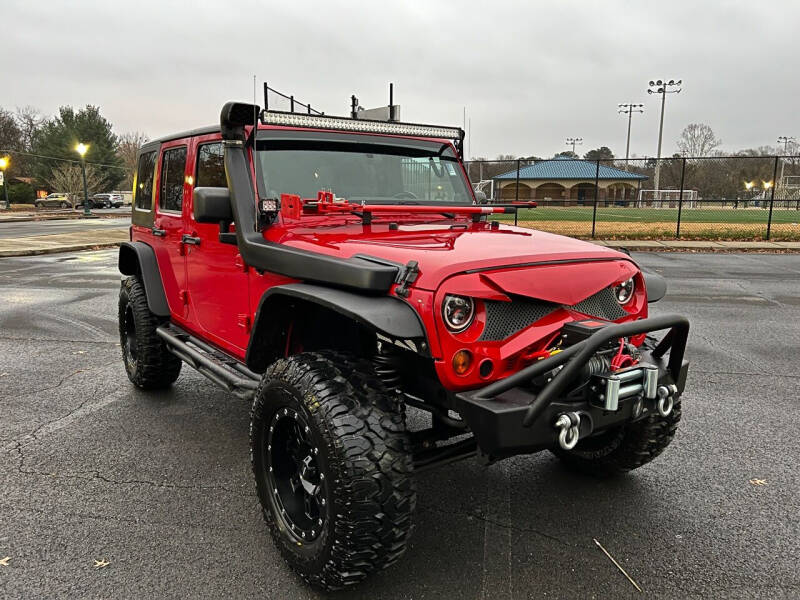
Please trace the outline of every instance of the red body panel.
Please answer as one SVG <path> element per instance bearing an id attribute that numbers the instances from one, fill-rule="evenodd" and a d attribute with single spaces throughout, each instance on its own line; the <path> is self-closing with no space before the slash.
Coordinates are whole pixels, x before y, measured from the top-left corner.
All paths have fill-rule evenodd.
<path id="1" fill-rule="evenodd" d="M 473 388 L 515 372 L 532 361 L 531 354 L 546 349 L 565 322 L 586 317 L 563 307 L 527 328 L 500 342 L 479 341 L 486 318 L 482 300 L 510 301 L 511 296 L 524 296 L 570 306 L 602 289 L 635 276 L 637 292 L 622 321 L 646 317 L 647 307 L 643 281 L 635 264 L 625 254 L 587 242 L 504 224 L 494 227 L 488 222 L 473 222 L 467 213 L 503 212 L 497 207 L 471 207 L 452 218 L 438 214 L 446 208 L 390 206 L 376 206 L 371 225 L 362 224 L 361 218 L 332 209 L 313 216 L 296 209 L 281 216 L 263 232 L 266 240 L 339 258 L 368 255 L 399 263 L 418 262 L 420 274 L 404 300 L 417 311 L 425 328 L 430 350 L 441 383 L 451 391 Z M 158 209 L 158 193 L 154 197 L 156 227 L 168 230 L 165 238 L 157 238 L 145 227 L 133 226 L 132 237 L 154 246 L 173 320 L 237 358 L 243 360 L 259 301 L 268 288 L 295 280 L 269 272 L 259 273 L 243 264 L 235 246 L 218 242 L 218 225 L 195 223 L 192 213 L 192 191 L 198 145 L 221 139 L 215 134 L 164 143 L 160 151 L 185 144 L 188 149 L 182 214 L 167 213 Z M 476 319 L 465 331 L 455 335 L 445 328 L 441 315 L 442 301 L 448 292 L 478 298 Z M 475 355 L 472 367 L 463 376 L 456 375 L 451 366 L 453 353 L 466 348 Z M 489 376 L 480 377 L 477 366 L 488 358 L 494 366 Z M 180 243 L 183 234 L 201 238 L 201 245 L 192 246 Z M 160 189 L 160 168 L 154 187 Z"/>

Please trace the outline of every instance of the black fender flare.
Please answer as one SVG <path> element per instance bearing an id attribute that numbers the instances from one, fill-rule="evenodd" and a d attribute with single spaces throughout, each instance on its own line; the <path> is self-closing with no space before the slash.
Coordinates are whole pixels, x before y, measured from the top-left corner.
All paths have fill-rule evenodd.
<path id="1" fill-rule="evenodd" d="M 413 340 L 419 350 L 427 347 L 425 329 L 417 312 L 406 301 L 390 296 L 374 296 L 358 294 L 345 290 L 304 283 L 293 283 L 272 287 L 263 294 L 256 313 L 245 358 L 246 367 L 255 372 L 263 372 L 278 355 L 281 349 L 276 352 L 275 341 L 281 336 L 286 325 L 280 317 L 282 306 L 294 299 L 315 304 L 338 313 L 374 331 L 394 340 Z"/>
<path id="2" fill-rule="evenodd" d="M 152 247 L 143 242 L 123 242 L 120 246 L 118 261 L 118 268 L 123 275 L 136 276 L 142 281 L 147 299 L 149 310 L 154 314 L 161 317 L 169 317 L 170 313 L 155 253 Z"/>

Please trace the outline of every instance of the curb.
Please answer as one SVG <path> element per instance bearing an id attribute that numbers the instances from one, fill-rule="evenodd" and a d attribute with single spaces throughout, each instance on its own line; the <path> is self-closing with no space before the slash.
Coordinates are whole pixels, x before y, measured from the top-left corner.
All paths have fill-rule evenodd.
<path id="1" fill-rule="evenodd" d="M 0 223 L 9 223 L 30 222 L 56 220 L 76 220 L 84 218 L 82 214 L 78 215 L 40 215 L 17 217 L 12 217 L 4 216 L 0 217 Z M 111 214 L 113 213 L 101 214 L 93 213 L 93 218 L 105 219 L 110 218 L 121 218 L 128 215 L 126 213 L 121 213 Z"/>
<path id="2" fill-rule="evenodd" d="M 79 244 L 22 250 L 12 250 L 0 251 L 0 258 L 32 256 L 41 255 L 101 249 L 117 247 L 121 244 L 121 240 L 114 242 L 108 242 Z"/>

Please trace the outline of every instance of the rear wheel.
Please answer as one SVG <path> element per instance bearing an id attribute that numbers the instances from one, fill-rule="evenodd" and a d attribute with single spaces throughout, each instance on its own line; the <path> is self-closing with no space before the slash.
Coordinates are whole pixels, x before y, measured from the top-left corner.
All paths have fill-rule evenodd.
<path id="1" fill-rule="evenodd" d="M 399 406 L 373 373 L 371 363 L 339 353 L 305 353 L 276 361 L 264 374 L 253 404 L 251 426 L 251 455 L 258 496 L 271 534 L 285 560 L 305 581 L 329 591 L 360 581 L 371 572 L 385 568 L 403 554 L 411 531 L 416 497 L 410 443 Z"/>
<path id="2" fill-rule="evenodd" d="M 156 328 L 161 324 L 161 320 L 149 310 L 144 289 L 140 281 L 135 277 L 128 277 L 122 281 L 118 308 L 119 330 L 123 359 L 128 377 L 133 384 L 143 389 L 157 389 L 166 388 L 174 382 L 179 375 L 182 363 L 180 359 L 168 351 L 164 343 L 157 335 Z"/>

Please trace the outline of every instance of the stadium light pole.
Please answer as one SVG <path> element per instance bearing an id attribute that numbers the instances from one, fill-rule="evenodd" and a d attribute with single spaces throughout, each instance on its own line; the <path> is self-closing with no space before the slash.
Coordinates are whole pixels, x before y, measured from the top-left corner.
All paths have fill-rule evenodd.
<path id="1" fill-rule="evenodd" d="M 82 216 L 90 218 L 91 214 L 89 206 L 85 160 L 85 155 L 88 150 L 89 146 L 83 143 L 78 143 L 75 148 L 76 152 L 80 155 L 81 162 L 84 197 L 84 201 L 83 205 L 84 211 Z"/>
<path id="2" fill-rule="evenodd" d="M 784 157 L 789 155 L 789 145 L 795 143 L 795 137 L 789 136 L 780 136 L 777 138 L 777 142 L 784 145 Z M 779 182 L 778 186 L 782 188 L 785 184 L 784 180 L 785 158 L 781 160 L 781 170 Z"/>
<path id="3" fill-rule="evenodd" d="M 3 175 L 3 183 L 4 195 L 6 210 L 10 210 L 10 202 L 8 196 L 8 182 L 6 176 L 6 170 L 10 163 L 10 159 L 6 156 L 0 158 L 0 171 Z"/>
<path id="4" fill-rule="evenodd" d="M 575 138 L 566 138 L 566 145 L 571 145 L 573 154 L 577 154 L 575 152 L 576 145 L 582 145 L 583 141 L 581 137 L 577 137 Z"/>
<path id="5" fill-rule="evenodd" d="M 618 105 L 618 113 L 628 115 L 627 136 L 625 162 L 625 167 L 628 167 L 630 143 L 632 114 L 635 112 L 643 113 L 644 104 L 624 103 Z"/>
<path id="6" fill-rule="evenodd" d="M 679 93 L 682 89 L 682 80 L 662 80 L 660 79 L 655 81 L 651 80 L 648 85 L 648 94 L 661 94 L 662 99 L 659 130 L 656 165 L 654 179 L 654 186 L 657 194 L 660 187 L 660 167 L 663 133 L 663 128 L 665 105 L 665 98 L 668 93 Z"/>

